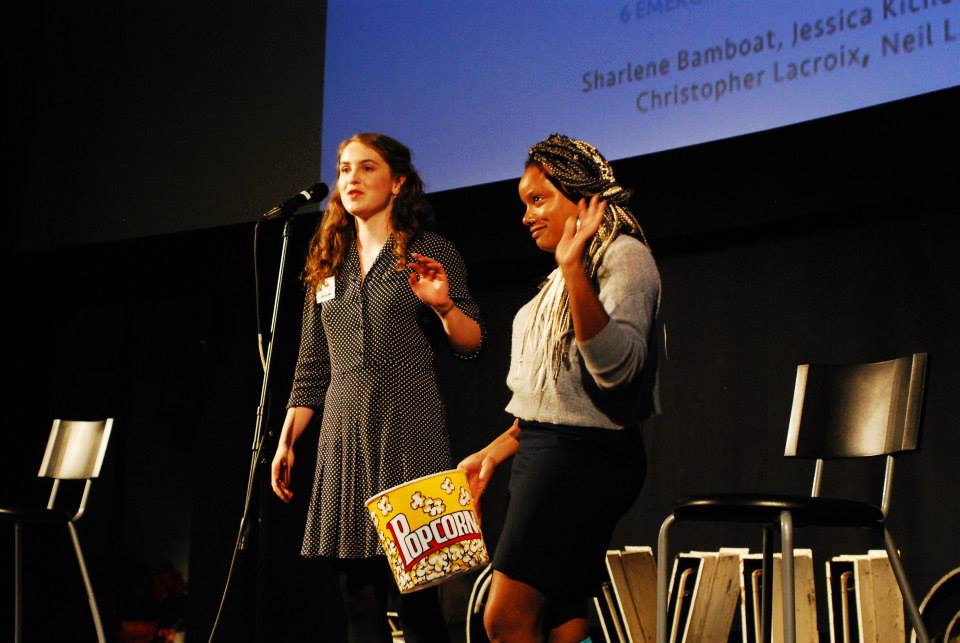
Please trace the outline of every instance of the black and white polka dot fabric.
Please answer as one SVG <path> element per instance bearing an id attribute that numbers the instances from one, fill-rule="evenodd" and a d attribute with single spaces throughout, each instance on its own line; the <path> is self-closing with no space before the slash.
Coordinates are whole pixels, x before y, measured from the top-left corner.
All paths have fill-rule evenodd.
<path id="1" fill-rule="evenodd" d="M 415 297 L 407 282 L 407 272 L 396 272 L 391 236 L 364 278 L 360 279 L 358 250 L 353 242 L 335 280 L 335 298 L 317 304 L 314 291 L 306 293 L 300 350 L 288 406 L 309 406 L 322 413 L 316 472 L 301 555 L 358 558 L 383 554 L 363 501 L 384 489 L 451 467 L 444 407 L 435 381 L 434 347 L 446 339 L 438 317 Z M 464 263 L 452 245 L 443 236 L 424 232 L 408 245 L 408 250 L 439 260 L 447 272 L 451 298 L 465 314 L 479 321 L 479 310 L 468 289 Z"/>

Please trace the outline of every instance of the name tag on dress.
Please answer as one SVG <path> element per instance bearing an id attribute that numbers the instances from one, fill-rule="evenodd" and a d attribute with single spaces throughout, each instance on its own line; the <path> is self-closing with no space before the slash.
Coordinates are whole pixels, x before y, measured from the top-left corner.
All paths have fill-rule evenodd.
<path id="1" fill-rule="evenodd" d="M 323 280 L 316 292 L 316 303 L 321 303 L 333 299 L 335 296 L 335 276 L 331 276 Z"/>

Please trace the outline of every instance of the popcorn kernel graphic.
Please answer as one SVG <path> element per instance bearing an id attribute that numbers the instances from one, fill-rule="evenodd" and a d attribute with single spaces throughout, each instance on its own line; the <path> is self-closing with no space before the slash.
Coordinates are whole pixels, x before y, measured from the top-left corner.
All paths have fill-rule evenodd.
<path id="1" fill-rule="evenodd" d="M 418 490 L 411 495 L 411 499 L 410 506 L 414 510 L 422 508 L 426 502 L 422 494 Z"/>
<path id="2" fill-rule="evenodd" d="M 442 551 L 438 551 L 428 556 L 428 563 L 435 571 L 440 572 L 446 570 L 449 565 L 449 559 L 446 553 Z"/>
<path id="3" fill-rule="evenodd" d="M 439 499 L 427 499 L 427 505 L 425 509 L 426 513 L 432 516 L 439 516 L 444 512 L 445 508 L 444 503 Z"/>
<path id="4" fill-rule="evenodd" d="M 440 486 L 442 490 L 448 494 L 452 493 L 456 488 L 450 477 L 448 475 L 443 481 Z"/>

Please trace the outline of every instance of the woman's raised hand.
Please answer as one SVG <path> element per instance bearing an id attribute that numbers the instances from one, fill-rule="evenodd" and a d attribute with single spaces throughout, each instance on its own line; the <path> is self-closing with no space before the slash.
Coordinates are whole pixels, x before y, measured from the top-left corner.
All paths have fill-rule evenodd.
<path id="1" fill-rule="evenodd" d="M 606 200 L 601 200 L 598 195 L 593 195 L 588 204 L 584 198 L 578 202 L 578 215 L 575 220 L 572 216 L 565 222 L 563 234 L 555 250 L 555 257 L 558 265 L 561 269 L 580 265 L 588 242 L 592 239 L 601 225 L 607 204 Z"/>
<path id="2" fill-rule="evenodd" d="M 412 291 L 418 299 L 442 315 L 446 314 L 455 305 L 449 295 L 448 276 L 442 264 L 432 258 L 416 253 L 410 253 L 414 260 L 406 265 L 410 272 L 408 276 L 408 282 Z"/>

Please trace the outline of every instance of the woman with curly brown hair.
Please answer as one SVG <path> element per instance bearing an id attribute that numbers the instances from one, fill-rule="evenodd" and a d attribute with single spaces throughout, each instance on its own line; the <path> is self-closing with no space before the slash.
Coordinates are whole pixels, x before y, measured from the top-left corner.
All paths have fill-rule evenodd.
<path id="1" fill-rule="evenodd" d="M 431 212 L 407 147 L 383 134 L 362 133 L 342 142 L 338 154 L 338 178 L 326 211 L 311 244 L 304 274 L 306 290 L 300 349 L 286 417 L 272 465 L 272 489 L 284 503 L 291 500 L 290 475 L 294 462 L 294 444 L 318 412 L 322 416 L 316 469 L 302 551 L 306 558 L 336 558 L 346 611 L 349 641 L 389 641 L 385 597 L 391 582 L 375 530 L 371 527 L 364 501 L 381 490 L 450 467 L 450 452 L 443 405 L 434 376 L 434 349 L 445 340 L 458 356 L 472 357 L 479 351 L 482 339 L 478 308 L 468 289 L 463 261 L 448 240 L 424 229 Z M 398 607 L 406 641 L 444 641 L 447 637 L 434 593 L 424 590 L 403 597 Z"/>

